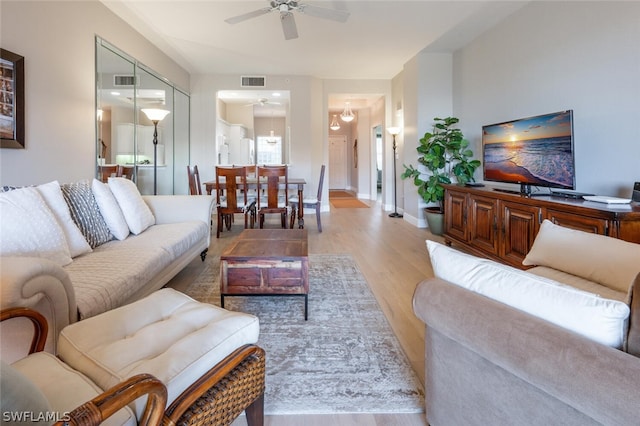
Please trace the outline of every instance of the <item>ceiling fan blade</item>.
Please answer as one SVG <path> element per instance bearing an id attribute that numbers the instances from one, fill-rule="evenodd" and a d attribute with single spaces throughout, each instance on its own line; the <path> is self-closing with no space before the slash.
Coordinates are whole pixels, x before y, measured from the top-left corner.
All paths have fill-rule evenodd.
<path id="1" fill-rule="evenodd" d="M 272 7 L 265 7 L 267 8 L 262 8 L 251 12 L 240 15 L 226 19 L 225 18 L 225 22 L 232 24 L 236 24 L 243 21 L 263 15 L 272 11 Z"/>
<path id="2" fill-rule="evenodd" d="M 288 40 L 298 38 L 298 34 L 296 25 L 294 17 L 291 12 L 281 12 L 280 16 L 285 39 Z"/>
<path id="3" fill-rule="evenodd" d="M 326 19 L 332 20 L 340 22 L 346 22 L 350 15 L 349 11 L 338 10 L 314 6 L 306 4 L 299 4 L 299 11 L 308 15 L 321 18 Z"/>

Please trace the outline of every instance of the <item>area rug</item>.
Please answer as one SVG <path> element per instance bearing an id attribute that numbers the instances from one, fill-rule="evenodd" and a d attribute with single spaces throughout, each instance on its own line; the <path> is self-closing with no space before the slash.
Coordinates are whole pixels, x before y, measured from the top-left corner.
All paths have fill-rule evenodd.
<path id="1" fill-rule="evenodd" d="M 330 198 L 330 203 L 333 207 L 338 208 L 369 208 L 369 206 L 363 202 L 355 198 Z"/>
<path id="2" fill-rule="evenodd" d="M 260 318 L 260 336 L 258 344 L 266 350 L 266 377 L 265 414 L 393 413 L 424 412 L 424 391 L 360 270 L 351 255 L 310 255 L 310 268 L 309 319 L 304 321 L 304 299 L 300 297 L 225 297 L 225 307 L 231 310 L 252 313 Z M 186 293 L 198 300 L 219 305 L 219 257 L 207 257 L 204 272 L 187 288 Z"/>
<path id="3" fill-rule="evenodd" d="M 355 198 L 354 194 L 350 192 L 342 190 L 330 190 L 329 193 L 329 199 L 338 198 Z"/>

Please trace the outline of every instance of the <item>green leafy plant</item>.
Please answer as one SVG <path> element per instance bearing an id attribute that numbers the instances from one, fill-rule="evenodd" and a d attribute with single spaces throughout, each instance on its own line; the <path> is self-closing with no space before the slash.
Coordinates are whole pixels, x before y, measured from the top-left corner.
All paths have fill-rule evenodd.
<path id="1" fill-rule="evenodd" d="M 469 146 L 469 142 L 464 138 L 460 129 L 453 127 L 459 122 L 459 118 L 451 117 L 445 118 L 435 118 L 432 132 L 425 133 L 417 148 L 419 155 L 418 162 L 428 169 L 431 175 L 424 181 L 421 176 L 422 172 L 412 165 L 404 165 L 405 169 L 401 176 L 402 179 L 412 178 L 420 196 L 426 203 L 437 203 L 442 211 L 442 202 L 444 198 L 444 189 L 443 184 L 450 184 L 454 175 L 457 182 L 461 184 L 474 181 L 474 172 L 481 164 L 479 160 L 473 160 L 473 153 Z"/>

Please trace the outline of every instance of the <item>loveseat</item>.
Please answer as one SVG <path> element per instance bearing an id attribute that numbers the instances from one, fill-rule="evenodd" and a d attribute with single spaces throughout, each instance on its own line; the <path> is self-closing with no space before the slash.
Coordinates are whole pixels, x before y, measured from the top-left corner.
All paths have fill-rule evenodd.
<path id="1" fill-rule="evenodd" d="M 53 353 L 60 331 L 67 325 L 135 301 L 159 289 L 195 258 L 201 256 L 203 261 L 210 242 L 210 225 L 214 199 L 210 196 L 141 196 L 133 182 L 123 178 L 110 178 L 108 185 L 95 180 L 60 185 L 56 182 L 11 190 L 0 194 L 0 250 L 1 307 L 30 307 L 43 314 L 50 325 L 46 348 Z M 2 328 L 2 339 L 19 339 L 33 335 L 27 321 L 16 326 Z M 2 359 L 11 362 L 18 354 L 7 353 L 3 344 Z"/>
<path id="2" fill-rule="evenodd" d="M 638 425 L 640 413 L 640 245 L 560 227 L 545 220 L 524 265 L 532 269 L 523 271 L 471 256 L 437 243 L 427 242 L 435 277 L 419 282 L 414 295 L 414 312 L 426 324 L 425 343 L 425 364 L 426 416 L 430 425 Z"/>

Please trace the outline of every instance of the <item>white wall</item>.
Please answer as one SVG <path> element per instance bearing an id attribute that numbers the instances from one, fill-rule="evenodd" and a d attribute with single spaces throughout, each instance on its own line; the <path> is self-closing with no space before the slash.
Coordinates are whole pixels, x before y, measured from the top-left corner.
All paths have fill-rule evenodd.
<path id="1" fill-rule="evenodd" d="M 633 181 L 640 181 L 640 32 L 640 2 L 532 2 L 525 7 L 454 54 L 454 114 L 461 118 L 461 127 L 468 139 L 474 143 L 476 153 L 481 154 L 481 125 L 569 109 L 574 111 L 575 154 L 578 190 L 599 194 L 630 197 Z"/>
<path id="2" fill-rule="evenodd" d="M 96 147 L 95 140 L 95 35 L 102 37 L 183 88 L 189 88 L 189 74 L 111 12 L 98 0 L 88 0 L 79 2 L 57 1 L 1 1 L 0 6 L 0 39 L 3 48 L 25 57 L 25 98 L 26 150 L 0 149 L 0 183 L 4 185 L 25 185 L 43 183 L 55 179 L 66 182 L 92 178 L 95 174 Z"/>

